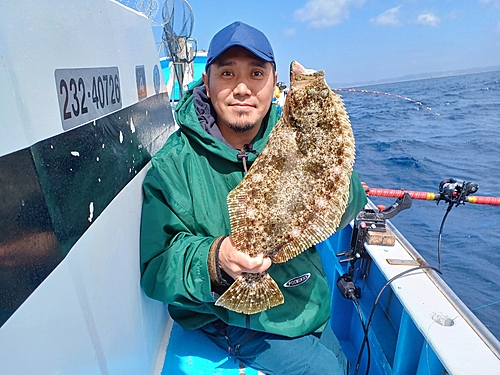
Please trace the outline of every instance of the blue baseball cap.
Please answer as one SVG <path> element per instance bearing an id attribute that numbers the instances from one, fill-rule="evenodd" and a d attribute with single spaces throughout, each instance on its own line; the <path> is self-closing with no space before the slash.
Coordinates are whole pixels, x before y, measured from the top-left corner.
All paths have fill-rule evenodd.
<path id="1" fill-rule="evenodd" d="M 274 54 L 270 43 L 264 34 L 260 31 L 242 22 L 237 21 L 227 26 L 218 32 L 212 39 L 210 43 L 207 55 L 206 69 L 224 52 L 228 49 L 234 46 L 240 46 L 248 50 L 262 60 L 275 64 Z"/>

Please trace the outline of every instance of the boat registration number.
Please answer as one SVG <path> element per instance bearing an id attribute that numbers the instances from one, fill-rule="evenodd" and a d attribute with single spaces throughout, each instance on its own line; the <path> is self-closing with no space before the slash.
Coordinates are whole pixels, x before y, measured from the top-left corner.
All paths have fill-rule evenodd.
<path id="1" fill-rule="evenodd" d="M 63 129 L 67 130 L 106 115 L 122 107 L 122 100 L 118 67 L 103 67 L 99 68 L 59 69 L 55 69 L 55 77 L 58 96 L 59 108 Z"/>

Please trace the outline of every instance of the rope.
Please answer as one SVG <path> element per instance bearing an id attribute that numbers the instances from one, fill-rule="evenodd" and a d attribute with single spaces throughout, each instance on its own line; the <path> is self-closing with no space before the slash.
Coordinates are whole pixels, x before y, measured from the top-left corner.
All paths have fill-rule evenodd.
<path id="1" fill-rule="evenodd" d="M 382 95 L 405 100 L 411 102 L 420 106 L 430 111 L 437 116 L 440 116 L 440 114 L 436 112 L 430 107 L 426 105 L 419 101 L 417 101 L 411 98 L 396 94 L 388 93 L 375 90 L 359 89 L 350 88 L 348 89 L 336 88 L 332 88 L 333 91 L 346 92 L 363 93 L 367 93 L 377 95 Z"/>
<path id="2" fill-rule="evenodd" d="M 239 152 L 237 156 L 238 160 L 242 160 L 245 175 L 248 173 L 247 166 L 248 153 L 252 153 L 258 156 L 258 152 L 253 149 L 253 145 L 251 144 L 245 144 L 242 148 L 238 150 Z"/>
<path id="3" fill-rule="evenodd" d="M 472 311 L 476 311 L 481 309 L 487 307 L 500 303 L 500 300 L 490 303 L 477 307 L 473 309 L 470 310 Z"/>

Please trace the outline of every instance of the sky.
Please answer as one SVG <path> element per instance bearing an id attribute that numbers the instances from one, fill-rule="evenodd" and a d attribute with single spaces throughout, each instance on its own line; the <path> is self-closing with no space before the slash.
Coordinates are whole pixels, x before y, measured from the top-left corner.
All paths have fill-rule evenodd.
<path id="1" fill-rule="evenodd" d="M 500 0 L 292 0 L 282 1 L 256 0 L 187 0 L 194 13 L 194 26 L 192 36 L 197 39 L 198 49 L 207 49 L 213 35 L 222 28 L 235 21 L 242 21 L 259 29 L 266 34 L 273 47 L 280 81 L 289 82 L 289 65 L 292 60 L 296 60 L 306 67 L 318 70 L 323 69 L 329 85 L 339 87 L 352 83 L 392 79 L 408 75 L 483 67 L 500 66 Z M 161 8 L 156 18 L 161 23 L 161 10 L 164 0 L 158 0 Z M 157 27 L 155 34 L 158 38 L 161 28 Z M 174 0 L 177 7 L 183 0 Z"/>

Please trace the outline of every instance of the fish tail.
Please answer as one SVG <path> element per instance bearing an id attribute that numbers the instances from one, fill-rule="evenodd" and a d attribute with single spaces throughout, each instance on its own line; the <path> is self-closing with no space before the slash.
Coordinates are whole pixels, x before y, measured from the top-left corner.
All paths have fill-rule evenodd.
<path id="1" fill-rule="evenodd" d="M 254 314 L 284 303 L 284 297 L 276 283 L 266 271 L 262 273 L 244 273 L 240 276 L 235 281 L 218 299 L 214 305 L 220 306 L 236 312 L 247 314 Z"/>

